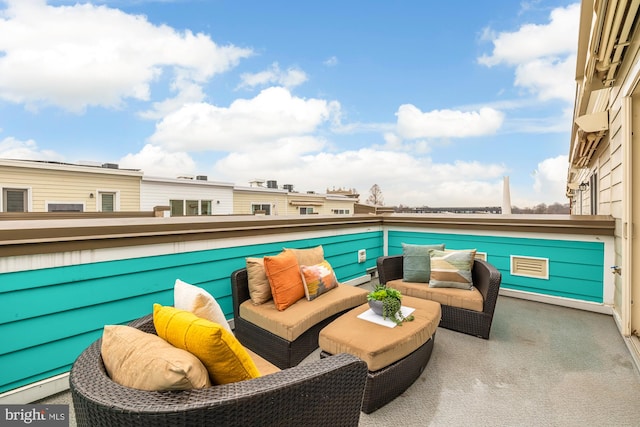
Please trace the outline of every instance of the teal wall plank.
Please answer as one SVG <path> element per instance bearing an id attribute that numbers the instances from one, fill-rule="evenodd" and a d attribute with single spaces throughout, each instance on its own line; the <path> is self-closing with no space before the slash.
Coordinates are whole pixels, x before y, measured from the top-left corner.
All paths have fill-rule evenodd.
<path id="1" fill-rule="evenodd" d="M 14 338 L 0 341 L 0 366 L 12 366 L 12 370 L 0 369 L 0 393 L 67 371 L 80 352 L 101 335 L 104 324 L 124 324 L 150 313 L 154 303 L 173 305 L 173 286 L 176 278 L 204 288 L 214 296 L 221 306 L 227 318 L 232 318 L 232 298 L 230 284 L 230 273 L 245 266 L 245 258 L 279 254 L 284 247 L 305 248 L 322 245 L 327 259 L 335 269 L 338 280 L 345 281 L 365 275 L 368 268 L 374 267 L 377 256 L 382 255 L 382 231 L 374 231 L 252 245 L 94 263 L 0 274 L 0 336 Z M 366 249 L 368 254 L 367 263 L 356 263 L 358 249 Z"/>
<path id="2" fill-rule="evenodd" d="M 477 251 L 487 253 L 487 260 L 502 272 L 502 288 L 510 289 L 601 303 L 603 303 L 604 243 L 569 240 L 490 236 L 480 236 L 459 234 L 429 233 L 391 230 L 388 234 L 389 255 L 402 254 L 402 243 L 421 244 L 435 244 L 444 243 L 447 249 L 477 249 Z M 511 255 L 545 258 L 549 258 L 549 280 L 510 275 Z"/>

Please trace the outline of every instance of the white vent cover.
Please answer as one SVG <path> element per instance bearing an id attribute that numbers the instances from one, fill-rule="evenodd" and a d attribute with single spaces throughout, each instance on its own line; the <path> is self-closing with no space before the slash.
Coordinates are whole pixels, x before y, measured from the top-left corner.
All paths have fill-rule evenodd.
<path id="1" fill-rule="evenodd" d="M 485 252 L 476 252 L 475 258 L 478 259 L 485 261 L 487 260 L 487 253 Z"/>
<path id="2" fill-rule="evenodd" d="M 549 258 L 542 258 L 511 255 L 511 275 L 517 276 L 521 276 L 544 279 L 549 279 Z"/>

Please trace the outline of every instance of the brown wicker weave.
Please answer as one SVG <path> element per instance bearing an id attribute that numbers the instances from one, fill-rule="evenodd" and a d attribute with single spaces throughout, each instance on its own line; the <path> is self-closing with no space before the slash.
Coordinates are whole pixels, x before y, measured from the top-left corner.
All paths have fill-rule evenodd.
<path id="1" fill-rule="evenodd" d="M 318 336 L 321 330 L 332 321 L 352 308 L 347 309 L 329 317 L 310 328 L 293 341 L 289 341 L 274 334 L 240 317 L 239 308 L 240 304 L 250 298 L 248 286 L 248 277 L 246 268 L 234 271 L 231 275 L 231 283 L 233 300 L 234 322 L 234 332 L 236 337 L 248 348 L 282 369 L 298 365 L 301 361 L 318 348 Z"/>
<path id="2" fill-rule="evenodd" d="M 489 340 L 491 326 L 501 281 L 501 273 L 492 265 L 483 260 L 475 259 L 472 271 L 473 285 L 481 292 L 484 302 L 483 312 L 442 305 L 442 318 L 439 326 Z M 379 275 L 380 283 L 386 283 L 391 280 L 402 279 L 403 275 L 403 262 L 402 255 L 378 257 L 377 261 L 377 268 Z"/>
<path id="3" fill-rule="evenodd" d="M 430 360 L 434 344 L 435 333 L 427 342 L 407 356 L 377 371 L 368 371 L 362 406 L 362 411 L 367 414 L 371 413 L 393 400 L 410 387 L 422 373 Z M 332 355 L 325 351 L 321 351 L 321 357 L 329 357 Z"/>
<path id="4" fill-rule="evenodd" d="M 78 426 L 202 426 L 206 425 L 227 426 L 358 426 L 367 372 L 366 364 L 354 356 L 343 354 L 313 362 L 255 379 L 197 390 L 154 392 L 139 390 L 121 386 L 111 381 L 105 370 L 100 353 L 101 340 L 97 340 L 84 351 L 75 362 L 70 372 L 70 387 Z M 147 316 L 130 324 L 147 332 L 155 333 L 151 316 Z"/>

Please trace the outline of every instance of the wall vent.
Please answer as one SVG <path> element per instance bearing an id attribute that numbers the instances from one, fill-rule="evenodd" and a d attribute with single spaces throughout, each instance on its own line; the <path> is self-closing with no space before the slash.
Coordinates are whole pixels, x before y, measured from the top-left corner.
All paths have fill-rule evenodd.
<path id="1" fill-rule="evenodd" d="M 545 279 L 549 279 L 549 259 L 545 258 L 518 256 L 511 255 L 511 275 Z"/>

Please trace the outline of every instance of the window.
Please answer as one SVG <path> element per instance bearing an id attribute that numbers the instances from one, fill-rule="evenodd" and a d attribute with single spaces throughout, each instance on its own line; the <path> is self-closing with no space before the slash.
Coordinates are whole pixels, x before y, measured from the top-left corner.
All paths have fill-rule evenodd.
<path id="1" fill-rule="evenodd" d="M 3 198 L 2 203 L 5 212 L 27 212 L 27 189 L 18 189 L 4 188 L 3 191 Z"/>
<path id="2" fill-rule="evenodd" d="M 114 212 L 115 210 L 115 193 L 99 193 L 100 203 L 100 211 L 103 212 Z"/>
<path id="3" fill-rule="evenodd" d="M 313 214 L 313 207 L 300 207 L 299 210 L 300 215 L 306 215 Z"/>
<path id="4" fill-rule="evenodd" d="M 212 215 L 212 200 L 170 200 L 171 216 L 183 216 Z"/>
<path id="5" fill-rule="evenodd" d="M 191 216 L 197 216 L 199 212 L 199 204 L 198 200 L 187 200 L 186 203 L 186 215 Z"/>
<path id="6" fill-rule="evenodd" d="M 183 216 L 184 214 L 184 201 L 182 200 L 170 200 L 171 217 L 172 216 Z"/>
<path id="7" fill-rule="evenodd" d="M 256 214 L 271 215 L 271 205 L 269 204 L 252 204 L 251 206 L 252 214 Z"/>
<path id="8" fill-rule="evenodd" d="M 200 211 L 201 211 L 200 215 L 212 215 L 212 201 L 210 200 L 202 200 L 201 203 L 201 207 Z"/>
<path id="9" fill-rule="evenodd" d="M 334 209 L 331 211 L 335 214 L 349 214 L 350 212 L 350 210 L 348 209 Z"/>
<path id="10" fill-rule="evenodd" d="M 84 212 L 84 203 L 66 203 L 47 203 L 47 212 Z"/>

